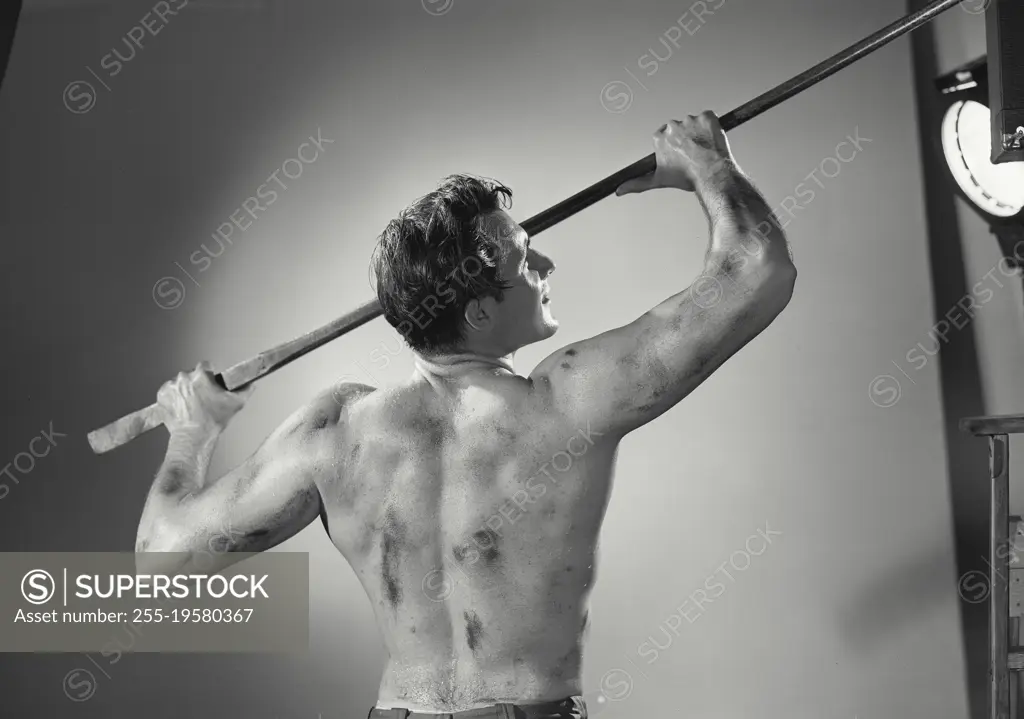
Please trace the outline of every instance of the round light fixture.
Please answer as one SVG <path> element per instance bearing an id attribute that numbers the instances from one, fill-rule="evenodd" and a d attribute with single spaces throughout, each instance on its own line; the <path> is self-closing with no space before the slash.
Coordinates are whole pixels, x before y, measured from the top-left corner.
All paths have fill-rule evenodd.
<path id="1" fill-rule="evenodd" d="M 947 108 L 941 127 L 941 142 L 946 161 L 961 191 L 982 212 L 994 218 L 1010 218 L 1020 214 L 1024 206 L 1024 163 L 1018 162 L 991 164 L 991 113 L 987 106 L 974 100 L 957 100 Z"/>

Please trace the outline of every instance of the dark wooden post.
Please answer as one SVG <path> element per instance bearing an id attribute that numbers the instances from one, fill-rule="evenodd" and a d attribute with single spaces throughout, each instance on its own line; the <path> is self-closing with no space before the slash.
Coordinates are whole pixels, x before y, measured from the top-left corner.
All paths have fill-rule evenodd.
<path id="1" fill-rule="evenodd" d="M 1010 719 L 1009 672 L 1009 539 L 1009 434 L 1024 433 L 1024 415 L 1004 415 L 961 419 L 960 426 L 963 431 L 989 438 L 990 459 L 989 463 L 991 483 L 989 557 L 989 680 L 988 702 L 990 719 Z"/>

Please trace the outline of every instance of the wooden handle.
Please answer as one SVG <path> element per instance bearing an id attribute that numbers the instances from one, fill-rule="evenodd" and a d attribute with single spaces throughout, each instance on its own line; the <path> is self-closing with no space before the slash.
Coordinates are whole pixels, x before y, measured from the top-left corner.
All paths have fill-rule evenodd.
<path id="1" fill-rule="evenodd" d="M 229 391 L 236 391 L 257 379 L 271 373 L 320 346 L 370 321 L 383 313 L 377 300 L 373 299 L 366 302 L 347 314 L 298 338 L 288 341 L 232 366 L 214 377 L 219 384 Z M 102 454 L 118 447 L 162 423 L 163 414 L 158 405 L 153 405 L 125 416 L 106 426 L 89 433 L 88 438 L 91 447 L 96 454 Z"/>
<path id="2" fill-rule="evenodd" d="M 147 407 L 127 415 L 99 429 L 93 431 L 88 434 L 88 441 L 95 454 L 102 454 L 126 443 L 163 423 L 163 412 L 159 405 L 155 403 Z"/>

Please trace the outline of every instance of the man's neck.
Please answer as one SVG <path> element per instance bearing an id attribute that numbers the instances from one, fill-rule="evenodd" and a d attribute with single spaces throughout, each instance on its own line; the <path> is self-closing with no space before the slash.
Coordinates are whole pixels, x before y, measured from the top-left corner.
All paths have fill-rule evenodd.
<path id="1" fill-rule="evenodd" d="M 480 373 L 486 373 L 491 374 L 497 371 L 505 371 L 514 375 L 512 354 L 501 357 L 495 357 L 472 351 L 466 351 L 426 356 L 414 351 L 414 362 L 417 372 L 428 379 L 456 379 Z"/>

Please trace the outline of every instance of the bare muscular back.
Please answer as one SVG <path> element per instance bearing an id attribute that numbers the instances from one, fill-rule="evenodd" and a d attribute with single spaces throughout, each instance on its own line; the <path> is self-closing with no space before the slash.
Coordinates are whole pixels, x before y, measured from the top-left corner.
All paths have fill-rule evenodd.
<path id="1" fill-rule="evenodd" d="M 346 419 L 338 424 L 338 470 L 320 486 L 325 523 L 333 541 L 356 572 L 373 606 L 378 626 L 390 656 L 381 683 L 379 704 L 423 711 L 455 711 L 502 702 L 545 701 L 580 693 L 580 663 L 589 592 L 593 584 L 596 540 L 608 498 L 615 447 L 590 428 L 573 426 L 554 412 L 528 379 L 498 373 L 472 383 L 449 381 L 431 384 L 420 376 L 399 387 L 372 392 L 369 388 L 344 398 Z"/>

